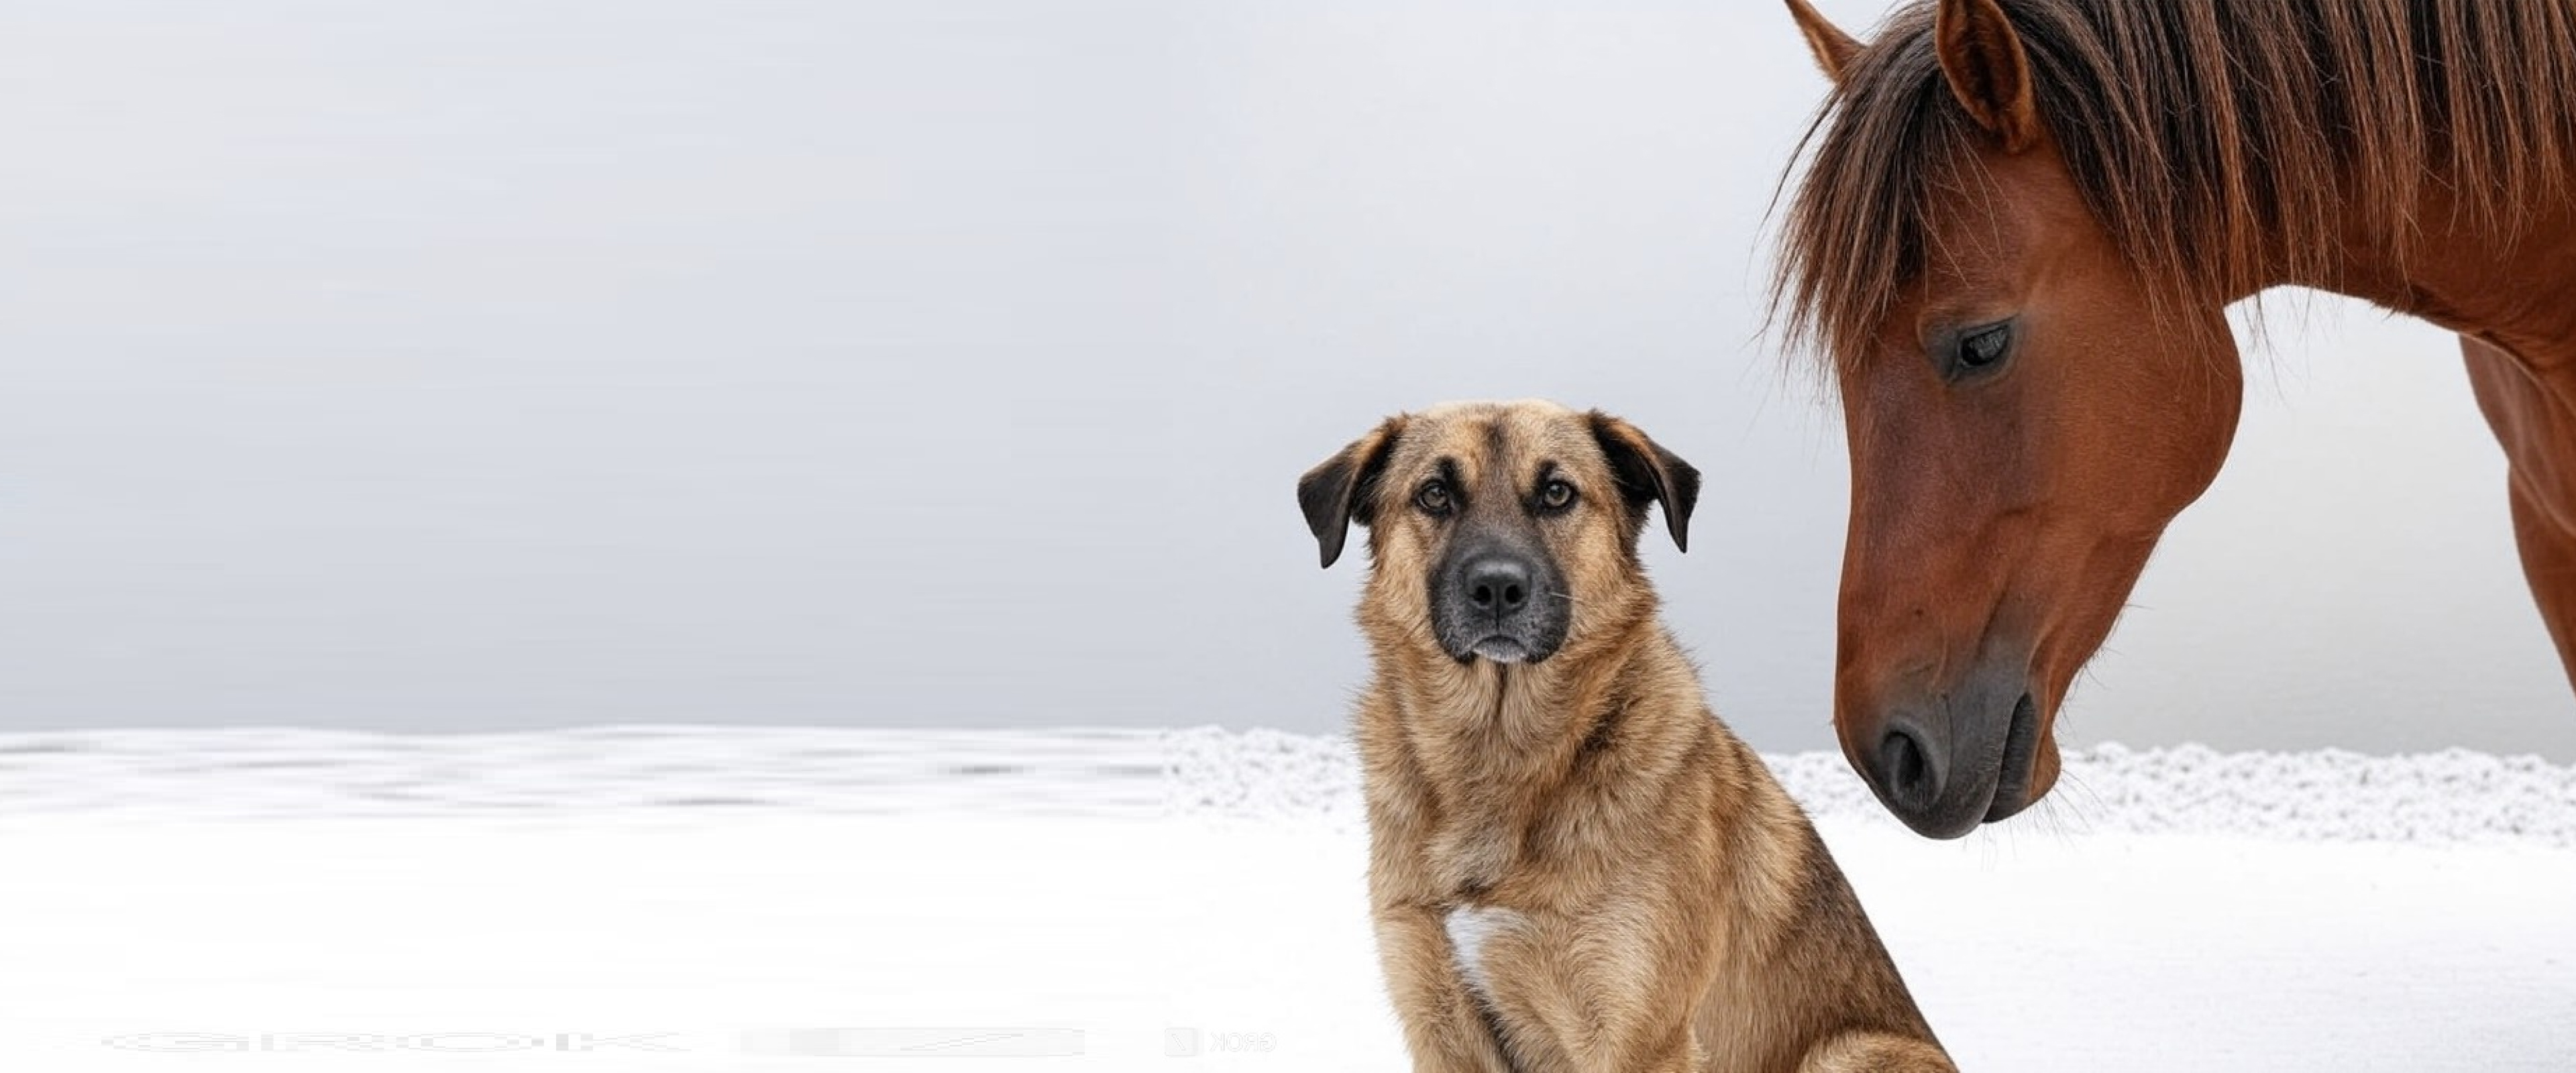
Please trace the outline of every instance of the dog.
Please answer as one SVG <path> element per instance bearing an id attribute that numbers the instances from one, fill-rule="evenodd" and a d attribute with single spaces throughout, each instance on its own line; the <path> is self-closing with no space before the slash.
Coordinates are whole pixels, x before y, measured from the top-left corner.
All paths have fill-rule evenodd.
<path id="1" fill-rule="evenodd" d="M 1390 418 L 1300 478 L 1297 497 L 1327 568 L 1340 557 L 1350 524 L 1367 528 L 1371 567 L 1356 615 L 1372 653 L 1375 674 L 1355 710 L 1371 846 L 1368 882 L 1380 962 L 1417 1071 L 1444 1073 L 1955 1073 L 1840 871 L 1795 802 L 1706 706 L 1693 666 L 1663 625 L 1638 552 L 1653 507 L 1680 548 L 1700 486 L 1697 470 L 1619 418 L 1538 401 L 1448 404 Z"/>

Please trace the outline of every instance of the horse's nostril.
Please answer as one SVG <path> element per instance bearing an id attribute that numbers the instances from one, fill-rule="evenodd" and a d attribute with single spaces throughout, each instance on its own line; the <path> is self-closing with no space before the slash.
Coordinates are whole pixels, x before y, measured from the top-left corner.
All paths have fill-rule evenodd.
<path id="1" fill-rule="evenodd" d="M 1914 803 L 1927 802 L 1937 794 L 1929 763 L 1920 742 L 1910 733 L 1900 730 L 1890 730 L 1882 741 L 1880 749 L 1880 772 L 1890 796 L 1901 800 Z"/>

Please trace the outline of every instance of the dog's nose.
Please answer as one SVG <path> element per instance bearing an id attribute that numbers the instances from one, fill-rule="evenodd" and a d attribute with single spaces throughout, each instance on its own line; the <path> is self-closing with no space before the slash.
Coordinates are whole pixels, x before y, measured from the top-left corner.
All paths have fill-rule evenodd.
<path id="1" fill-rule="evenodd" d="M 1532 596 L 1532 572 L 1527 564 L 1511 557 L 1491 556 L 1470 564 L 1463 578 L 1468 603 L 1478 611 L 1500 617 L 1512 615 L 1525 607 Z"/>

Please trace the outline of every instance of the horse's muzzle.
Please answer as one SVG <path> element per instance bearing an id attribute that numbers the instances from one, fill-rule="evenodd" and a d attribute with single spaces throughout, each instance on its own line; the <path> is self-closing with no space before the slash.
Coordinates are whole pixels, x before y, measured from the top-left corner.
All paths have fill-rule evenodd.
<path id="1" fill-rule="evenodd" d="M 1953 691 L 1894 706 L 1875 742 L 1845 742 L 1847 756 L 1888 810 L 1921 835 L 1937 838 L 1957 838 L 1982 823 L 2005 819 L 2029 805 L 2042 716 L 2028 690 L 2026 671 L 1979 669 Z"/>

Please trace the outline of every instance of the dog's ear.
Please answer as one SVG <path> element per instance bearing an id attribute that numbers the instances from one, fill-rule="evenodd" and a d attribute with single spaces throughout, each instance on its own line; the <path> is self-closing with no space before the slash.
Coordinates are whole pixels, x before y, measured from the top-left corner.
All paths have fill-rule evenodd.
<path id="1" fill-rule="evenodd" d="M 1595 409 L 1589 416 L 1591 428 L 1631 509 L 1642 519 L 1647 504 L 1659 502 L 1663 508 L 1668 530 L 1677 547 L 1686 551 L 1687 525 L 1699 491 L 1700 480 L 1698 470 L 1654 441 L 1628 422 Z"/>
<path id="2" fill-rule="evenodd" d="M 1298 501 L 1319 547 L 1321 566 L 1328 568 L 1341 556 L 1349 524 L 1369 525 L 1373 520 L 1376 485 L 1405 421 L 1400 414 L 1390 418 L 1302 476 L 1297 485 Z"/>

